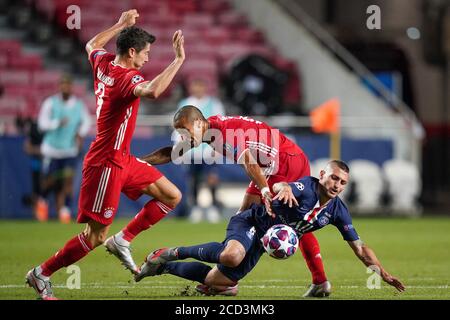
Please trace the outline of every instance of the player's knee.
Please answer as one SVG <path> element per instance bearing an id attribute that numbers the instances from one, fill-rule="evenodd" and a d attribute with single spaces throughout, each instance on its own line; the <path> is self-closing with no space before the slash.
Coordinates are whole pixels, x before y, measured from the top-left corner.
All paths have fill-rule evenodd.
<path id="1" fill-rule="evenodd" d="M 242 261 L 244 258 L 244 254 L 242 254 L 241 250 L 235 249 L 230 249 L 223 251 L 220 256 L 220 263 L 228 267 L 232 267 L 233 268 L 239 266 Z"/>
<path id="2" fill-rule="evenodd" d="M 166 196 L 166 198 L 164 202 L 171 207 L 174 208 L 179 204 L 182 198 L 182 195 L 179 189 L 177 188 L 173 190 Z"/>

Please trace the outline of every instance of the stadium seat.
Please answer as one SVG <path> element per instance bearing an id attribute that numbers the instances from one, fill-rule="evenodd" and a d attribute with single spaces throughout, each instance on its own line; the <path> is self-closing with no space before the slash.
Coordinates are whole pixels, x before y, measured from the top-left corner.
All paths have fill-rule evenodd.
<path id="1" fill-rule="evenodd" d="M 225 12 L 217 16 L 217 21 L 220 24 L 225 26 L 231 28 L 246 26 L 249 25 L 245 16 L 239 13 L 232 11 L 228 11 L 230 12 Z"/>
<path id="2" fill-rule="evenodd" d="M 0 99 L 0 116 L 3 118 L 13 118 L 19 115 L 25 115 L 28 106 L 25 98 L 21 97 L 5 95 L 3 95 Z"/>
<path id="3" fill-rule="evenodd" d="M 203 30 L 203 39 L 212 47 L 226 43 L 229 43 L 229 41 L 232 37 L 232 33 L 231 32 L 228 28 L 221 26 L 214 26 Z"/>
<path id="4" fill-rule="evenodd" d="M 383 192 L 384 184 L 383 175 L 380 167 L 375 163 L 368 160 L 358 159 L 350 162 L 349 165 L 351 174 L 351 178 L 355 185 L 356 201 L 355 206 L 359 213 L 373 213 L 380 208 L 381 200 L 381 196 Z"/>
<path id="5" fill-rule="evenodd" d="M 193 13 L 189 13 L 185 15 L 183 19 L 183 23 L 192 27 L 193 28 L 209 28 L 213 23 L 213 18 L 211 15 L 205 14 Z"/>
<path id="6" fill-rule="evenodd" d="M 416 213 L 418 210 L 417 199 L 420 194 L 422 185 L 419 170 L 414 164 L 400 159 L 393 159 L 385 162 L 384 163 L 382 168 L 388 183 L 388 190 L 390 197 L 390 205 L 392 210 L 399 213 Z"/>
<path id="7" fill-rule="evenodd" d="M 33 82 L 36 87 L 41 88 L 45 88 L 49 90 L 56 90 L 61 77 L 61 73 L 56 71 L 48 71 L 42 70 L 44 71 L 35 71 L 33 74 Z"/>
<path id="8" fill-rule="evenodd" d="M 264 42 L 264 37 L 261 31 L 248 27 L 238 27 L 240 28 L 236 28 L 235 32 L 231 33 L 233 34 L 233 39 L 237 41 L 254 44 L 263 44 Z"/>
<path id="9" fill-rule="evenodd" d="M 212 1 L 201 1 L 199 2 L 200 10 L 211 14 L 214 16 L 216 16 L 229 10 L 230 9 L 230 5 L 228 1 L 226 0 L 216 0 Z"/>
<path id="10" fill-rule="evenodd" d="M 205 59 L 189 59 L 184 63 L 181 72 L 182 75 L 191 74 L 195 75 L 197 73 L 206 73 L 217 74 L 218 72 L 218 67 L 215 61 L 213 61 Z"/>
<path id="11" fill-rule="evenodd" d="M 0 74 L 0 84 L 5 86 L 10 85 L 21 85 L 26 86 L 30 84 L 32 79 L 30 72 L 26 71 L 6 70 L 1 73 Z"/>
<path id="12" fill-rule="evenodd" d="M 21 54 L 21 48 L 22 46 L 20 42 L 16 40 L 0 40 L 0 51 L 2 54 L 6 53 L 9 57 L 13 56 L 17 56 Z"/>
<path id="13" fill-rule="evenodd" d="M 0 55 L 0 70 L 3 70 L 7 68 L 8 64 L 8 59 L 7 55 L 1 54 Z"/>
<path id="14" fill-rule="evenodd" d="M 17 55 L 15 56 L 11 56 L 9 59 L 9 66 L 11 69 L 22 70 L 28 70 L 32 71 L 34 70 L 38 70 L 42 68 L 42 59 L 40 55 Z"/>
<path id="15" fill-rule="evenodd" d="M 169 0 L 168 3 L 169 10 L 180 15 L 190 12 L 196 12 L 197 10 L 197 2 L 194 0 Z"/>
<path id="16" fill-rule="evenodd" d="M 49 21 L 53 18 L 56 8 L 55 2 L 51 0 L 34 0 L 37 11 L 43 14 L 47 19 Z"/>

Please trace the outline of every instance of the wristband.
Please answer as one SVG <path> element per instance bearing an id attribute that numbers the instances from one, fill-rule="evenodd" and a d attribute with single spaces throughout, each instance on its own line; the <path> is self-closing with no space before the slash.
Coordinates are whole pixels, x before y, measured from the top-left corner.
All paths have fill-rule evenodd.
<path id="1" fill-rule="evenodd" d="M 269 187 L 263 187 L 261 190 L 261 194 L 263 195 L 267 192 L 271 193 L 270 192 L 270 191 Z"/>

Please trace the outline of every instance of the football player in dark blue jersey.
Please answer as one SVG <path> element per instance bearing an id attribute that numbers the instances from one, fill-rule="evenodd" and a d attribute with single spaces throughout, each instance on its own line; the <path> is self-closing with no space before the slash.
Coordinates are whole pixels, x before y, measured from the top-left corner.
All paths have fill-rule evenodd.
<path id="1" fill-rule="evenodd" d="M 274 185 L 273 190 L 277 195 L 273 198 L 272 206 L 275 217 L 269 216 L 264 205 L 256 205 L 232 217 L 227 228 L 226 239 L 222 242 L 212 242 L 195 246 L 167 248 L 159 249 L 149 254 L 141 268 L 140 273 L 134 277 L 139 282 L 143 277 L 165 274 L 172 274 L 187 279 L 200 282 L 196 290 L 207 295 L 236 295 L 238 291 L 238 281 L 254 268 L 260 258 L 265 251 L 260 240 L 268 229 L 275 224 L 283 224 L 290 225 L 297 233 L 299 238 L 305 233 L 315 231 L 329 224 L 334 225 L 339 231 L 357 256 L 364 264 L 377 272 L 385 282 L 391 285 L 401 292 L 405 290 L 404 285 L 395 277 L 389 274 L 382 266 L 372 249 L 362 242 L 352 224 L 352 219 L 345 204 L 338 196 L 345 188 L 349 179 L 349 168 L 342 160 L 331 160 L 320 174 L 319 179 L 308 176 L 291 183 L 281 182 Z M 189 258 L 211 263 L 218 263 L 213 268 L 201 262 L 173 262 Z"/>

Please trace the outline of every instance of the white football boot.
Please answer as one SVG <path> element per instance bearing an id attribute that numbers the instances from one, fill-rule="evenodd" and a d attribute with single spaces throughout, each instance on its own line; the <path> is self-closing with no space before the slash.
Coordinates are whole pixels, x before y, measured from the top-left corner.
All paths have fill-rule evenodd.
<path id="1" fill-rule="evenodd" d="M 319 298 L 324 297 L 328 297 L 331 293 L 331 283 L 328 281 L 326 281 L 322 283 L 317 285 L 316 284 L 312 284 L 303 296 L 304 297 L 317 297 Z"/>
<path id="2" fill-rule="evenodd" d="M 120 260 L 122 264 L 125 268 L 129 270 L 135 275 L 139 274 L 139 270 L 134 261 L 131 254 L 131 249 L 130 245 L 120 244 L 116 238 L 116 235 L 110 237 L 105 241 L 104 245 L 109 253 L 114 255 Z"/>
<path id="3" fill-rule="evenodd" d="M 53 295 L 52 286 L 49 278 L 42 275 L 37 272 L 36 267 L 27 272 L 26 278 L 26 282 L 29 286 L 33 288 L 38 295 L 40 299 L 45 300 L 57 300 L 57 298 Z"/>

